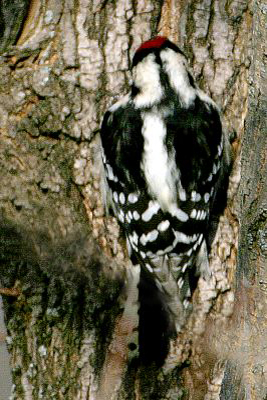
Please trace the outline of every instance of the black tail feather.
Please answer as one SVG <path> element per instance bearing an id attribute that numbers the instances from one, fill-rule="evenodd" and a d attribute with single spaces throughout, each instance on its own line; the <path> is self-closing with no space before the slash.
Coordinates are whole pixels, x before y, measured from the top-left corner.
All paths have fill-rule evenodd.
<path id="1" fill-rule="evenodd" d="M 139 301 L 140 305 L 139 312 L 139 347 L 140 361 L 142 365 L 150 365 L 154 363 L 157 367 L 162 366 L 169 351 L 170 338 L 175 335 L 175 326 L 173 321 L 173 317 L 168 306 L 167 295 L 162 292 L 157 286 L 154 278 L 145 267 L 141 266 L 139 289 Z"/>

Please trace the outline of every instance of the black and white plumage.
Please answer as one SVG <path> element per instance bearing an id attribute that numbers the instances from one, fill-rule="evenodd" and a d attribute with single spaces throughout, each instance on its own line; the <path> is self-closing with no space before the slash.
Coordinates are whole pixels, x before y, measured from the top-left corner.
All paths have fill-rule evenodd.
<path id="1" fill-rule="evenodd" d="M 230 146 L 223 132 L 218 108 L 212 100 L 198 88 L 188 70 L 185 56 L 178 47 L 164 37 L 157 37 L 142 44 L 134 55 L 132 67 L 133 81 L 131 92 L 111 107 L 105 114 L 101 129 L 102 152 L 107 186 L 107 197 L 126 237 L 129 251 L 133 263 L 141 266 L 140 299 L 140 334 L 145 342 L 144 346 L 140 338 L 140 352 L 144 354 L 144 360 L 149 361 L 154 357 L 156 362 L 161 363 L 167 351 L 167 347 L 158 343 L 184 324 L 184 309 L 187 309 L 199 274 L 209 275 L 208 252 L 214 234 L 219 214 L 224 210 L 230 164 Z M 157 346 L 161 355 L 155 356 Z M 144 328 L 147 320 L 150 328 Z"/>

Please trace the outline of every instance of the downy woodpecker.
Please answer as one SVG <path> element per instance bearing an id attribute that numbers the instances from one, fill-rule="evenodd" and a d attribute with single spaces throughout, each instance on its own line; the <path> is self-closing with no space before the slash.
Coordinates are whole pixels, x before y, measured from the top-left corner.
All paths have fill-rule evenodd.
<path id="1" fill-rule="evenodd" d="M 132 264 L 140 266 L 141 273 L 139 288 L 139 335 L 140 357 L 145 364 L 155 361 L 158 366 L 162 364 L 168 351 L 168 338 L 180 330 L 185 321 L 185 316 L 191 307 L 190 300 L 200 274 L 207 278 L 210 274 L 208 258 L 209 249 L 216 230 L 218 219 L 225 206 L 229 172 L 231 164 L 231 152 L 229 142 L 222 128 L 219 110 L 213 100 L 199 89 L 188 69 L 186 57 L 179 48 L 165 37 L 158 36 L 141 44 L 134 56 L 132 64 L 132 75 L 133 81 L 130 92 L 115 104 L 105 113 L 101 129 L 102 157 L 104 165 L 107 199 L 125 235 Z"/>

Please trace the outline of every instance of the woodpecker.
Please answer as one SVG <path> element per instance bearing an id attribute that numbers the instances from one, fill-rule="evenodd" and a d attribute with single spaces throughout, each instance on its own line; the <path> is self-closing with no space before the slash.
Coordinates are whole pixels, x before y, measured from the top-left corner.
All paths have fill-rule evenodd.
<path id="1" fill-rule="evenodd" d="M 207 279 L 211 273 L 209 268 L 208 253 L 217 227 L 218 219 L 226 204 L 228 178 L 231 166 L 231 147 L 222 127 L 219 109 L 213 100 L 199 88 L 189 70 L 185 55 L 177 46 L 165 37 L 158 36 L 145 42 L 137 49 L 132 62 L 132 83 L 130 92 L 109 108 L 104 116 L 101 128 L 102 157 L 105 171 L 106 202 L 111 208 L 120 225 L 125 236 L 130 257 L 134 266 L 140 266 L 139 300 L 140 304 L 139 317 L 139 335 L 140 357 L 144 363 L 154 362 L 161 366 L 168 351 L 169 338 L 176 335 L 184 324 L 186 316 L 191 308 L 191 298 L 200 275 Z"/>

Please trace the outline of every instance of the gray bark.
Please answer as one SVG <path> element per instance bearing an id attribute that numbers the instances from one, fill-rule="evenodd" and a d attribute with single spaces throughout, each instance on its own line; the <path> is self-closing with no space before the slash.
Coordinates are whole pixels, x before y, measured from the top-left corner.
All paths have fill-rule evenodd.
<path id="1" fill-rule="evenodd" d="M 243 365 L 237 357 L 230 358 L 237 313 L 231 318 L 234 302 L 233 293 L 238 235 L 238 213 L 242 221 L 237 286 L 238 293 L 243 275 L 250 281 L 251 267 L 244 268 L 243 258 L 252 253 L 246 247 L 248 230 L 256 239 L 255 250 L 264 252 L 264 213 L 259 192 L 251 190 L 258 199 L 255 214 L 245 214 L 252 202 L 236 196 L 240 173 L 240 145 L 244 130 L 244 122 L 247 116 L 243 155 L 244 178 L 240 189 L 244 191 L 247 177 L 253 176 L 249 166 L 256 172 L 264 150 L 263 145 L 258 147 L 256 156 L 249 152 L 252 128 L 256 123 L 258 135 L 262 134 L 260 110 L 264 110 L 264 103 L 260 96 L 263 91 L 261 69 L 250 53 L 257 46 L 260 28 L 254 29 L 257 14 L 263 19 L 265 8 L 257 1 L 179 0 L 113 1 L 81 0 L 39 0 L 20 2 L 2 2 L 0 18 L 4 21 L 1 37 L 0 80 L 0 131 L 1 189 L 0 193 L 1 225 L 1 254 L 0 273 L 2 286 L 16 296 L 4 296 L 6 326 L 8 331 L 7 341 L 11 357 L 14 399 L 178 399 L 224 399 L 233 385 L 243 386 Z M 184 331 L 172 345 L 169 357 L 162 371 L 136 369 L 133 355 L 128 349 L 129 342 L 133 340 L 137 321 L 136 310 L 129 309 L 124 288 L 130 273 L 128 257 L 115 220 L 105 216 L 100 194 L 100 172 L 99 141 L 97 132 L 104 109 L 129 89 L 129 61 L 140 43 L 157 33 L 166 35 L 184 49 L 200 86 L 214 98 L 222 108 L 227 130 L 236 132 L 234 169 L 231 177 L 228 207 L 221 221 L 213 246 L 211 258 L 214 279 L 207 283 L 201 280 L 194 296 L 194 310 Z M 266 279 L 261 275 L 257 288 L 263 296 Z M 255 231 L 249 228 L 256 217 L 263 228 Z M 254 79 L 248 89 L 248 70 Z"/>
<path id="2" fill-rule="evenodd" d="M 267 105 L 266 49 L 266 36 L 267 6 L 258 1 L 253 4 L 252 35 L 252 42 L 249 50 L 251 62 L 249 72 L 248 108 L 242 145 L 241 172 L 241 182 L 239 190 L 240 218 L 240 239 L 239 243 L 236 282 L 236 305 L 233 316 L 233 329 L 239 333 L 231 336 L 232 342 L 232 354 L 228 361 L 222 388 L 222 399 L 229 398 L 229 393 L 235 393 L 235 399 L 267 399 L 267 348 L 266 344 L 267 334 L 267 215 L 267 135 L 266 115 Z"/>

